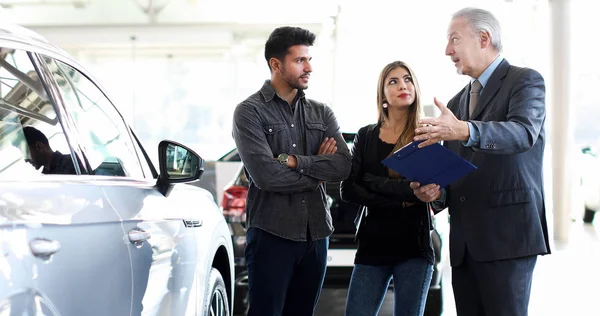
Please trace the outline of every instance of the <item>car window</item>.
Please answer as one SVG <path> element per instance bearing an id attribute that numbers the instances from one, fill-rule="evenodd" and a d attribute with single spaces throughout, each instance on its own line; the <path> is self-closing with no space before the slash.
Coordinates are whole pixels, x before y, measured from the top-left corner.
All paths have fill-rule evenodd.
<path id="1" fill-rule="evenodd" d="M 48 97 L 43 84 L 27 52 L 6 48 L 0 48 L 0 181 L 13 180 L 55 174 L 77 174 L 69 146 L 54 108 Z"/>
<path id="2" fill-rule="evenodd" d="M 49 58 L 44 58 L 56 82 L 68 111 L 74 119 L 80 137 L 79 141 L 91 166 L 91 173 L 95 175 L 120 176 L 143 178 L 144 174 L 133 141 L 121 116 L 110 101 L 94 83 L 76 69 L 62 62 Z"/>

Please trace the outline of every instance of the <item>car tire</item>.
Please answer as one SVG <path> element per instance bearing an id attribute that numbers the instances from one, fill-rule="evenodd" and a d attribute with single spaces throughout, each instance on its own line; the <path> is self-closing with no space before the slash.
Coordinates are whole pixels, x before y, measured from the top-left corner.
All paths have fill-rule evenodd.
<path id="1" fill-rule="evenodd" d="M 442 283 L 440 287 L 436 289 L 430 289 L 428 293 L 425 309 L 423 316 L 438 316 L 442 315 L 443 307 Z"/>
<path id="2" fill-rule="evenodd" d="M 230 316 L 228 296 L 225 284 L 223 279 L 220 273 L 216 268 L 212 268 L 210 273 L 207 290 L 207 294 L 204 301 L 205 306 L 204 310 L 207 315 L 224 316 Z"/>
<path id="3" fill-rule="evenodd" d="M 586 208 L 584 213 L 583 220 L 584 223 L 592 223 L 594 219 L 596 211 Z"/>

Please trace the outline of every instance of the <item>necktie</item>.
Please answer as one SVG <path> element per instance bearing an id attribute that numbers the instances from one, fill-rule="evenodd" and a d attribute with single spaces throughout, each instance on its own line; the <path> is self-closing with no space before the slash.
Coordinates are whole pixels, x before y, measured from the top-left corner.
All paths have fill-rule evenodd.
<path id="1" fill-rule="evenodd" d="M 479 99 L 480 91 L 482 87 L 479 81 L 475 80 L 471 85 L 470 97 L 469 104 L 469 117 L 470 119 L 477 105 L 478 99 Z"/>

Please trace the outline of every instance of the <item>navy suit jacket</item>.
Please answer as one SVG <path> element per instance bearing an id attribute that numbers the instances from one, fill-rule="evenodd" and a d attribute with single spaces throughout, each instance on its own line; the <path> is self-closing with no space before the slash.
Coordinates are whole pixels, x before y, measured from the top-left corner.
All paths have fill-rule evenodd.
<path id="1" fill-rule="evenodd" d="M 450 215 L 450 253 L 452 266 L 461 265 L 466 247 L 475 261 L 483 262 L 517 258 L 550 253 L 549 240 L 545 210 L 543 177 L 542 173 L 545 136 L 545 86 L 543 77 L 534 70 L 512 66 L 504 59 L 492 74 L 481 94 L 471 120 L 468 116 L 469 84 L 448 102 L 448 107 L 458 119 L 471 122 L 480 134 L 479 146 L 467 147 L 459 141 L 445 141 L 445 146 L 478 167 L 475 171 L 447 187 L 447 199 Z"/>

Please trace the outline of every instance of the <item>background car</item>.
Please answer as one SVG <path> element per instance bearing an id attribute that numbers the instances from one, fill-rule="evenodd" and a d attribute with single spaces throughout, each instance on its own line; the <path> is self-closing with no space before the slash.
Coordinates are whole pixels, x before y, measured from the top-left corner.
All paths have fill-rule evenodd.
<path id="1" fill-rule="evenodd" d="M 238 163 L 238 171 L 234 178 L 224 190 L 221 200 L 221 207 L 231 230 L 235 256 L 235 296 L 234 313 L 239 314 L 244 314 L 248 306 L 248 292 L 247 273 L 244 252 L 246 241 L 246 230 L 245 226 L 246 218 L 245 210 L 248 187 L 248 180 L 236 149 L 234 149 L 220 159 L 220 162 Z M 355 227 L 354 220 L 358 211 L 358 206 L 341 200 L 339 191 L 340 182 L 327 182 L 326 191 L 329 198 L 330 209 L 335 230 L 330 238 L 327 262 L 327 268 L 324 285 L 325 288 L 348 288 L 353 267 L 357 244 L 354 239 L 355 233 Z M 447 213 L 442 213 L 436 216 L 434 223 L 435 228 L 432 235 L 435 257 L 434 271 L 427 300 L 425 316 L 441 315 L 443 306 L 442 287 L 442 271 L 447 259 L 447 251 L 445 245 L 447 233 Z M 355 133 L 343 133 L 344 138 L 350 148 L 353 144 Z"/>
<path id="2" fill-rule="evenodd" d="M 144 148 L 100 86 L 75 60 L 40 36 L 23 28 L 2 25 L 0 29 L 0 315 L 216 315 L 231 315 L 233 300 L 233 248 L 228 226 L 212 197 L 206 190 L 185 184 L 202 176 L 204 162 L 202 158 L 185 146 L 171 141 L 161 141 L 158 147 L 159 171 L 156 170 Z"/>

